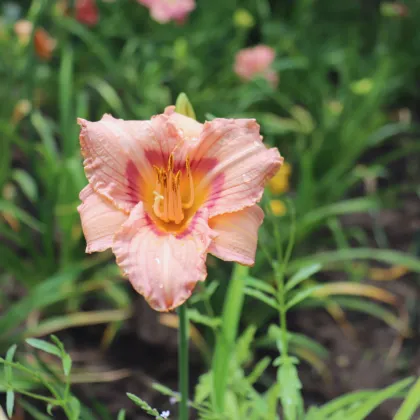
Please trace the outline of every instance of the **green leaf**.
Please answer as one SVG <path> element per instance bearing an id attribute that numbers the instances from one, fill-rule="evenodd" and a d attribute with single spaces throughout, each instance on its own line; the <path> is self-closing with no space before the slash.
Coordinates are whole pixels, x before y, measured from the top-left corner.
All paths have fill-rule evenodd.
<path id="1" fill-rule="evenodd" d="M 53 415 L 52 411 L 55 406 L 54 404 L 49 403 L 47 406 L 46 410 L 49 415 L 52 416 L 53 416 Z"/>
<path id="2" fill-rule="evenodd" d="M 121 409 L 118 414 L 117 420 L 125 420 L 126 416 L 126 411 L 123 409 Z"/>
<path id="3" fill-rule="evenodd" d="M 60 159 L 56 143 L 54 136 L 52 126 L 51 128 L 52 123 L 47 120 L 42 114 L 35 110 L 31 115 L 31 122 L 35 129 L 41 139 L 44 152 L 45 153 L 49 163 L 55 165 L 59 163 Z"/>
<path id="4" fill-rule="evenodd" d="M 408 378 L 400 381 L 382 390 L 377 392 L 366 400 L 363 404 L 354 410 L 345 417 L 349 420 L 363 420 L 377 407 L 385 401 L 406 388 L 413 382 L 413 378 Z"/>
<path id="5" fill-rule="evenodd" d="M 287 339 L 290 345 L 300 348 L 305 348 L 315 354 L 324 359 L 327 358 L 329 353 L 327 349 L 316 341 L 308 337 L 303 334 L 297 333 L 287 332 Z M 269 326 L 267 337 L 260 341 L 259 345 L 264 346 L 270 344 L 275 343 L 282 340 L 282 331 L 280 327 L 274 323 Z"/>
<path id="6" fill-rule="evenodd" d="M 278 310 L 279 309 L 277 301 L 273 298 L 269 296 L 268 296 L 259 290 L 256 290 L 249 287 L 244 287 L 244 292 L 245 294 L 261 301 L 269 306 L 270 306 L 276 310 Z"/>
<path id="7" fill-rule="evenodd" d="M 415 412 L 420 406 L 420 377 L 416 382 L 411 388 L 407 396 L 397 412 L 392 420 L 411 420 Z"/>
<path id="8" fill-rule="evenodd" d="M 31 175 L 27 172 L 21 169 L 15 169 L 12 173 L 12 180 L 14 180 L 28 199 L 33 202 L 37 199 L 38 195 L 37 186 L 34 180 Z"/>
<path id="9" fill-rule="evenodd" d="M 286 310 L 288 310 L 300 303 L 304 300 L 311 296 L 314 292 L 322 287 L 322 285 L 316 285 L 318 286 L 309 287 L 299 291 L 293 295 L 293 297 L 287 302 L 286 306 Z"/>
<path id="10" fill-rule="evenodd" d="M 81 406 L 80 401 L 75 397 L 73 396 L 70 398 L 69 405 L 71 409 L 71 420 L 79 420 L 80 418 Z"/>
<path id="11" fill-rule="evenodd" d="M 163 395 L 170 396 L 168 397 L 173 397 L 177 399 L 179 398 L 179 394 L 175 392 L 171 389 L 170 388 L 159 383 L 156 383 L 156 382 L 152 384 L 152 388 L 156 390 Z"/>
<path id="12" fill-rule="evenodd" d="M 148 403 L 143 400 L 135 395 L 130 393 L 125 394 L 137 405 L 144 411 L 148 414 L 155 416 L 160 418 L 159 412 L 155 409 L 151 407 Z"/>
<path id="13" fill-rule="evenodd" d="M 245 279 L 245 285 L 250 287 L 272 295 L 276 295 L 276 289 L 265 281 L 257 278 L 251 277 L 250 276 Z"/>
<path id="14" fill-rule="evenodd" d="M 33 338 L 29 338 L 25 340 L 30 346 L 61 358 L 61 353 L 60 349 L 56 346 L 44 340 L 37 339 Z"/>
<path id="15" fill-rule="evenodd" d="M 325 265 L 335 263 L 357 260 L 375 260 L 384 262 L 391 265 L 400 265 L 404 266 L 409 270 L 416 272 L 420 272 L 420 261 L 418 258 L 402 252 L 386 249 L 360 248 L 353 248 L 351 249 L 342 249 L 333 251 L 329 251 L 317 253 L 310 256 L 296 259 L 290 262 L 286 271 L 292 273 L 312 263 L 318 263 L 323 265 L 325 270 L 326 269 Z"/>
<path id="16" fill-rule="evenodd" d="M 37 231 L 43 231 L 43 225 L 39 221 L 29 214 L 15 205 L 11 202 L 0 198 L 0 212 L 4 212 L 9 213 L 15 217 L 18 220 L 27 225 L 33 229 Z"/>
<path id="17" fill-rule="evenodd" d="M 328 206 L 319 207 L 305 214 L 297 223 L 297 235 L 299 237 L 305 234 L 315 225 L 332 216 L 347 214 L 352 213 L 365 212 L 371 210 L 378 209 L 380 204 L 377 199 L 369 198 L 357 198 L 355 199 L 343 200 L 337 203 L 326 205 Z"/>
<path id="18" fill-rule="evenodd" d="M 62 363 L 64 374 L 67 376 L 69 376 L 71 370 L 72 364 L 72 360 L 70 356 L 66 353 L 65 353 L 62 358 Z"/>
<path id="19" fill-rule="evenodd" d="M 198 310 L 194 308 L 195 309 L 188 309 L 188 316 L 189 320 L 195 323 L 204 325 L 214 329 L 218 327 L 219 326 L 221 322 L 220 318 L 215 317 L 211 317 L 206 315 L 201 314 Z"/>
<path id="20" fill-rule="evenodd" d="M 212 382 L 213 380 L 211 371 L 200 375 L 198 382 L 198 383 L 195 388 L 194 402 L 198 404 L 201 404 L 210 397 L 212 390 Z"/>
<path id="21" fill-rule="evenodd" d="M 72 294 L 72 289 L 71 285 L 81 271 L 83 267 L 75 265 L 68 269 L 58 273 L 39 284 L 32 289 L 29 294 L 12 305 L 4 316 L 0 317 L 0 330 L 2 333 L 0 337 L 0 342 L 6 339 L 6 332 L 17 326 L 27 318 L 28 314 L 35 310 L 39 310 L 54 303 L 58 302 L 66 298 Z"/>
<path id="22" fill-rule="evenodd" d="M 23 399 L 19 399 L 19 405 L 23 407 L 27 413 L 32 417 L 29 418 L 32 418 L 36 420 L 51 420 L 51 417 L 46 415 L 28 401 Z"/>
<path id="23" fill-rule="evenodd" d="M 17 348 L 17 344 L 13 344 L 7 351 L 5 360 L 9 362 L 12 362 Z M 5 365 L 4 369 L 5 375 L 5 380 L 7 385 L 11 382 L 12 374 L 12 369 L 10 365 Z"/>
<path id="24" fill-rule="evenodd" d="M 298 418 L 298 413 L 302 404 L 300 393 L 302 386 L 298 376 L 296 367 L 293 362 L 287 359 L 280 365 L 277 374 L 277 381 L 280 386 L 280 399 L 286 420 L 292 420 Z"/>
<path id="25" fill-rule="evenodd" d="M 257 329 L 256 325 L 249 325 L 239 338 L 237 340 L 235 348 L 235 356 L 236 364 L 241 365 L 249 361 L 252 356 L 251 348 Z"/>
<path id="26" fill-rule="evenodd" d="M 116 63 L 114 58 L 99 37 L 94 32 L 89 30 L 85 28 L 85 26 L 79 23 L 74 19 L 65 17 L 61 17 L 55 21 L 56 24 L 64 29 L 80 38 L 86 45 L 89 51 L 91 51 L 102 63 L 105 67 L 111 71 L 111 69 L 115 70 Z"/>
<path id="27" fill-rule="evenodd" d="M 247 382 L 251 385 L 255 383 L 261 376 L 271 363 L 271 361 L 270 357 L 266 356 L 257 363 L 254 368 L 251 372 L 247 377 Z"/>
<path id="28" fill-rule="evenodd" d="M 13 411 L 15 399 L 15 395 L 14 391 L 10 390 L 8 390 L 6 394 L 6 409 L 7 415 L 11 418 L 13 415 Z"/>
<path id="29" fill-rule="evenodd" d="M 285 292 L 289 291 L 295 287 L 303 281 L 306 280 L 314 274 L 320 271 L 322 267 L 322 265 L 318 263 L 315 263 L 303 268 L 299 269 L 287 282 L 285 286 Z"/>
<path id="30" fill-rule="evenodd" d="M 67 39 L 62 41 L 61 45 L 61 54 L 60 65 L 58 74 L 59 78 L 58 91 L 59 119 L 60 119 L 60 132 L 62 141 L 64 156 L 68 158 L 73 155 L 78 146 L 78 142 L 75 140 L 76 136 L 75 136 L 77 128 L 74 122 L 75 118 L 72 109 L 74 107 L 73 103 L 73 83 L 74 61 L 74 52 L 71 44 Z"/>
<path id="31" fill-rule="evenodd" d="M 119 96 L 113 87 L 109 83 L 102 79 L 96 76 L 93 76 L 88 78 L 87 82 L 90 86 L 96 90 L 103 99 L 116 114 L 120 117 L 124 117 L 126 113 L 122 102 Z"/>
<path id="32" fill-rule="evenodd" d="M 350 393 L 336 398 L 320 407 L 313 407 L 308 414 L 316 413 L 316 416 L 308 416 L 308 420 L 316 419 L 322 420 L 328 418 L 335 413 L 348 407 L 356 403 L 362 403 L 369 397 L 375 394 L 377 391 L 370 391 L 364 390 Z"/>
<path id="33" fill-rule="evenodd" d="M 355 311 L 359 311 L 368 314 L 377 318 L 381 320 L 390 326 L 398 331 L 403 335 L 407 335 L 409 326 L 402 318 L 398 318 L 394 313 L 385 308 L 381 305 L 376 303 L 371 300 L 368 301 L 363 299 L 348 297 L 337 297 L 339 296 L 333 298 L 333 301 L 337 303 L 341 307 Z"/>

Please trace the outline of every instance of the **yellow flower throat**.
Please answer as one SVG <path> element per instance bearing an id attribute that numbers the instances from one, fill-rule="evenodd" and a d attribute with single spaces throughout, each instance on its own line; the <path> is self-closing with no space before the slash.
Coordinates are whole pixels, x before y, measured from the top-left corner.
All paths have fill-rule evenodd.
<path id="1" fill-rule="evenodd" d="M 184 210 L 191 208 L 194 202 L 194 187 L 189 158 L 187 155 L 185 164 L 189 187 L 188 196 L 186 202 L 182 201 L 183 196 L 181 190 L 181 178 L 182 174 L 180 169 L 174 174 L 174 156 L 172 152 L 168 160 L 167 169 L 161 168 L 154 165 L 153 167 L 156 173 L 157 177 L 155 189 L 153 193 L 155 197 L 154 199 L 153 210 L 156 216 L 164 222 L 173 222 L 177 224 L 181 223 L 184 218 Z"/>

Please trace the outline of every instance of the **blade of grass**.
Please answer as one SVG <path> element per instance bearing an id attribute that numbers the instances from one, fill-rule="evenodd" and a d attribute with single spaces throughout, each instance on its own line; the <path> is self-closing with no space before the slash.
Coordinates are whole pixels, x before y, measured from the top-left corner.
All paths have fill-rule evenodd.
<path id="1" fill-rule="evenodd" d="M 346 417 L 349 420 L 363 420 L 376 408 L 385 401 L 406 388 L 413 382 L 413 378 L 408 378 L 400 381 L 380 391 L 375 392 L 372 396 L 367 399 L 361 406 L 357 408 L 352 412 L 347 414 Z"/>
<path id="2" fill-rule="evenodd" d="M 393 420 L 408 420 L 412 419 L 415 412 L 420 406 L 420 377 L 416 382 L 411 388 L 408 394 L 403 403 L 395 415 Z"/>
<path id="3" fill-rule="evenodd" d="M 360 259 L 361 260 L 374 260 L 381 261 L 393 265 L 402 265 L 415 272 L 420 272 L 420 260 L 417 258 L 401 252 L 386 249 L 359 248 L 355 249 L 348 249 L 322 252 L 305 257 L 294 259 L 296 260 L 291 261 L 287 268 L 287 273 L 293 273 L 301 268 L 311 264 L 312 263 L 318 263 L 323 265 L 324 269 L 326 269 L 325 265 Z"/>

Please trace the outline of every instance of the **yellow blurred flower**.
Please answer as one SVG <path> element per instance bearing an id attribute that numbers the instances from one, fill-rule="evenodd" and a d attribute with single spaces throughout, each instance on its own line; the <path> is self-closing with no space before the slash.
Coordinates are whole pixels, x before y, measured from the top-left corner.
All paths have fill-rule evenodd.
<path id="1" fill-rule="evenodd" d="M 270 203 L 270 207 L 273 214 L 274 215 L 279 217 L 285 215 L 287 211 L 287 207 L 286 206 L 282 200 L 276 200 L 278 199 L 274 200 L 271 200 Z"/>
<path id="2" fill-rule="evenodd" d="M 370 93 L 373 88 L 373 81 L 368 78 L 364 78 L 357 81 L 351 83 L 350 88 L 354 94 L 359 95 L 365 95 L 369 93 Z"/>
<path id="3" fill-rule="evenodd" d="M 343 109 L 343 103 L 337 100 L 330 100 L 327 104 L 328 111 L 329 111 L 331 115 L 335 116 L 339 116 L 342 113 Z"/>
<path id="4" fill-rule="evenodd" d="M 289 190 L 289 180 L 292 170 L 291 164 L 284 162 L 284 163 L 274 177 L 270 180 L 268 184 L 270 191 L 274 194 L 280 194 Z"/>
<path id="5" fill-rule="evenodd" d="M 235 26 L 239 28 L 246 28 L 244 29 L 252 28 L 255 24 L 255 20 L 253 16 L 248 10 L 240 8 L 235 11 L 233 18 Z"/>
<path id="6" fill-rule="evenodd" d="M 19 123 L 23 118 L 29 114 L 32 108 L 31 102 L 27 99 L 22 99 L 18 101 L 13 110 L 12 118 L 12 122 L 15 124 Z"/>

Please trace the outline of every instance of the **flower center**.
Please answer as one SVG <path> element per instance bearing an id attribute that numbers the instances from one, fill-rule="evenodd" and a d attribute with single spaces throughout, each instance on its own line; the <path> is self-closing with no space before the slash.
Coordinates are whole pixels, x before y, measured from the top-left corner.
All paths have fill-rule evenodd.
<path id="1" fill-rule="evenodd" d="M 168 160 L 167 169 L 154 166 L 153 167 L 157 175 L 156 185 L 153 193 L 155 197 L 154 199 L 153 210 L 156 216 L 164 222 L 173 222 L 180 225 L 184 218 L 184 210 L 191 208 L 194 202 L 194 186 L 190 166 L 189 158 L 187 155 L 185 164 L 189 187 L 188 198 L 186 202 L 181 201 L 183 196 L 181 189 L 181 179 L 182 173 L 180 169 L 174 174 L 174 156 L 172 152 Z"/>

